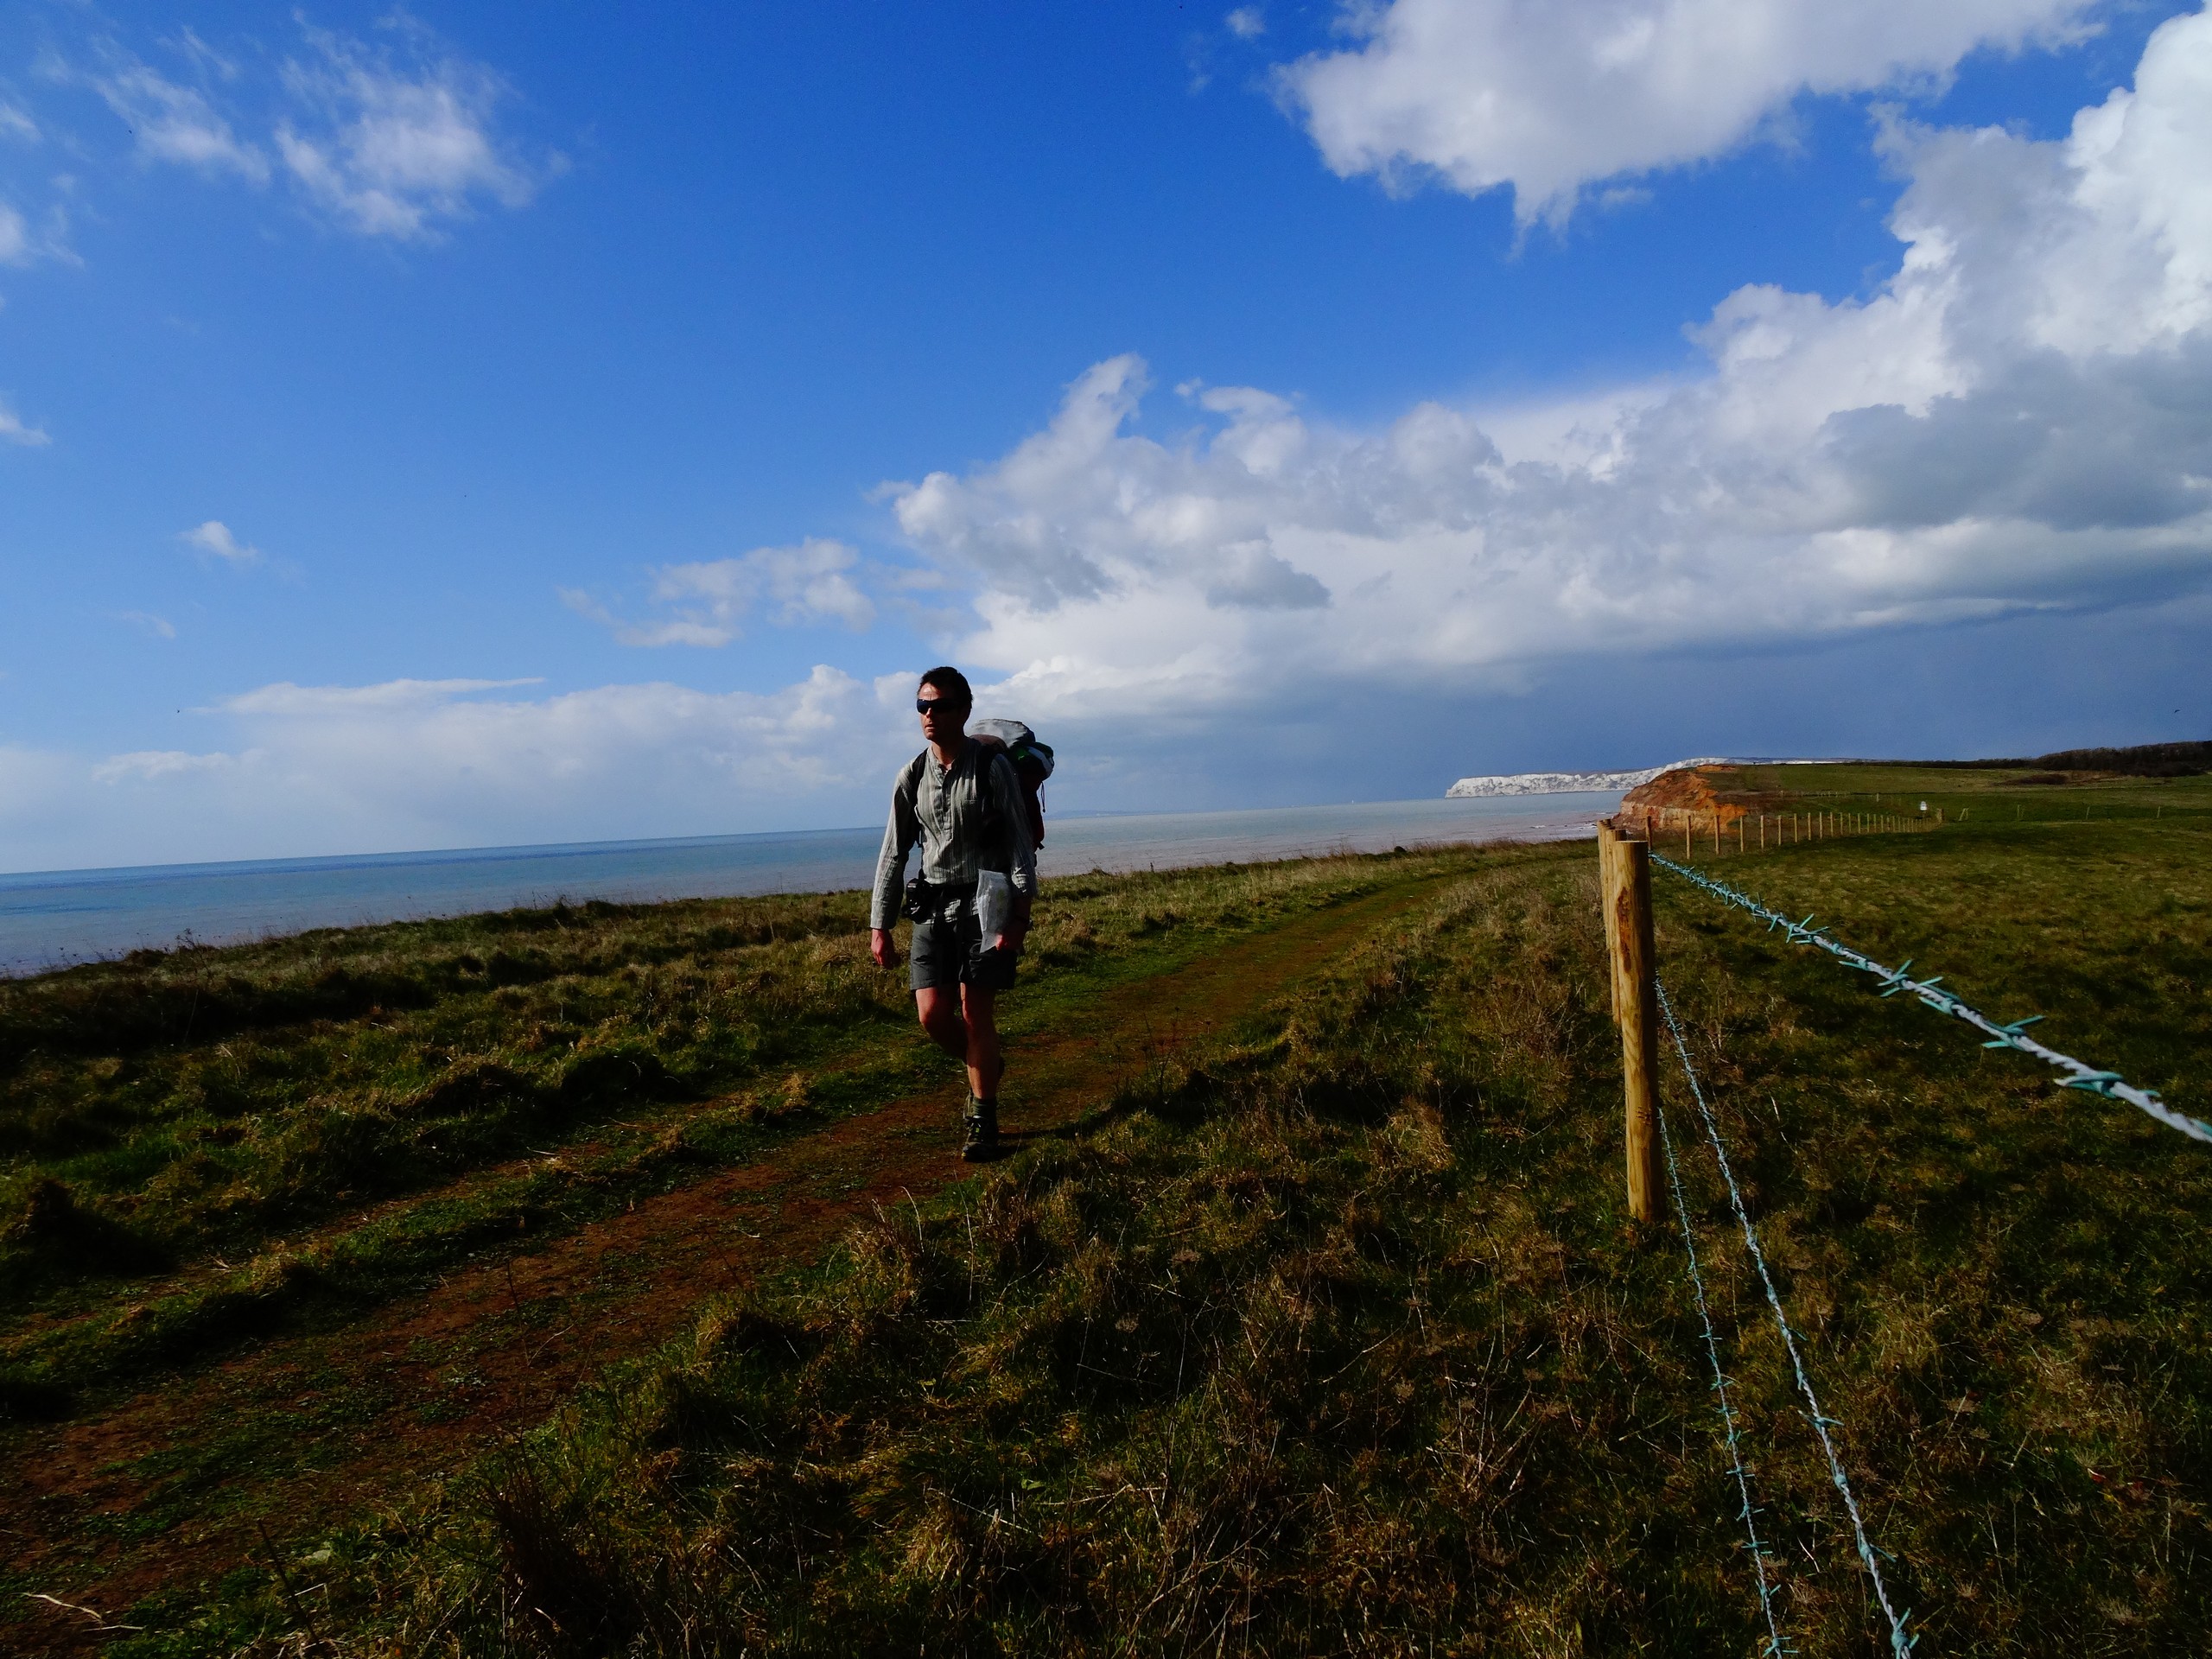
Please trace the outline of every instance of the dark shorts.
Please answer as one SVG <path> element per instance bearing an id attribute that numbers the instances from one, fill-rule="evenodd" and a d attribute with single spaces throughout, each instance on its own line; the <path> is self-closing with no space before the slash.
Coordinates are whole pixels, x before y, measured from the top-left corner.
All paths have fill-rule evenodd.
<path id="1" fill-rule="evenodd" d="M 966 983 L 995 992 L 1012 988 L 1015 976 L 1015 959 L 1001 951 L 984 951 L 980 926 L 971 906 L 963 903 L 951 918 L 936 918 L 914 924 L 910 957 L 910 985 L 913 989 L 944 988 Z"/>

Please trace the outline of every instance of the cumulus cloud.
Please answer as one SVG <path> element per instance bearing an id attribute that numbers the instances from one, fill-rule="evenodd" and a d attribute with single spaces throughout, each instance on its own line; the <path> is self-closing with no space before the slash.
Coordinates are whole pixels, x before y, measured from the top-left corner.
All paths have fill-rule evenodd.
<path id="1" fill-rule="evenodd" d="M 1343 431 L 1261 390 L 1185 388 L 1211 421 L 1198 437 L 1164 443 L 1132 429 L 1147 381 L 1136 358 L 1109 359 L 1077 378 L 1052 422 L 993 465 L 897 488 L 898 522 L 917 549 L 970 574 L 983 626 L 966 649 L 1006 671 L 1033 708 L 1078 716 L 1096 690 L 1160 707 L 1249 704 L 1297 680 L 1413 690 L 1497 684 L 1541 662 L 1690 645 L 1795 641 L 1897 626 L 2170 597 L 2212 582 L 2212 14 L 2170 20 L 2149 41 L 2134 85 L 2080 114 L 2064 140 L 1892 124 L 1883 143 L 1908 182 L 1891 222 L 1904 249 L 1896 274 L 1869 298 L 1838 302 L 1756 285 L 1728 296 L 1695 332 L 1711 371 L 1679 385 L 1633 386 L 1563 405 L 1491 412 L 1425 403 L 1381 431 Z"/>
<path id="2" fill-rule="evenodd" d="M 1597 181 L 1685 164 L 1740 146 L 1799 95 L 1860 92 L 1940 80 L 1976 48 L 2012 48 L 2078 35 L 2091 0 L 1869 0 L 1841 6 L 1809 0 L 1562 0 L 1535 6 L 1516 0 L 1345 0 L 1343 26 L 1359 39 L 1353 48 L 1313 54 L 1280 71 L 1279 90 L 1338 175 L 1377 174 L 1392 185 L 1427 175 L 1470 194 L 1510 187 L 1522 222 L 1566 216 L 1584 188 Z"/>
<path id="3" fill-rule="evenodd" d="M 1230 33 L 1240 40 L 1248 41 L 1256 40 L 1266 33 L 1266 23 L 1262 8 L 1249 5 L 1232 10 L 1224 16 L 1224 25 Z"/>
<path id="4" fill-rule="evenodd" d="M 244 566 L 258 562 L 263 557 L 258 548 L 239 543 L 232 531 L 222 521 L 211 519 L 194 528 L 179 533 L 178 539 L 200 552 L 220 559 L 235 566 Z"/>
<path id="5" fill-rule="evenodd" d="M 418 60 L 410 63 L 324 30 L 308 30 L 311 55 L 287 62 L 283 76 L 296 110 L 276 129 L 276 143 L 286 167 L 299 184 L 342 222 L 365 234 L 413 240 L 434 234 L 437 220 L 467 217 L 482 200 L 516 208 L 528 203 L 558 157 L 537 167 L 524 162 L 495 130 L 495 112 L 510 91 L 495 72 L 432 47 L 418 29 L 407 31 Z"/>
<path id="6" fill-rule="evenodd" d="M 781 626 L 835 620 L 855 631 L 865 630 L 875 620 L 875 606 L 855 579 L 860 555 L 848 544 L 830 539 L 809 538 L 794 546 L 759 548 L 738 557 L 664 566 L 655 573 L 652 597 L 672 613 L 653 621 L 626 622 L 589 595 L 574 589 L 561 589 L 562 600 L 578 613 L 613 630 L 620 644 L 646 646 L 680 645 L 719 648 L 737 638 L 747 615 L 759 607 Z"/>

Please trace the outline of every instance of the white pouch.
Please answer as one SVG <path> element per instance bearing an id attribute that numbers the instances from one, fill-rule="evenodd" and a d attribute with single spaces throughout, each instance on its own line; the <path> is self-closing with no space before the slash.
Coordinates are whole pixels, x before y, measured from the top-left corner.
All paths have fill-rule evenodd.
<path id="1" fill-rule="evenodd" d="M 1014 893 L 1007 875 L 995 871 L 985 870 L 977 873 L 975 903 L 984 948 L 990 948 L 997 938 L 1009 930 L 1014 909 Z"/>

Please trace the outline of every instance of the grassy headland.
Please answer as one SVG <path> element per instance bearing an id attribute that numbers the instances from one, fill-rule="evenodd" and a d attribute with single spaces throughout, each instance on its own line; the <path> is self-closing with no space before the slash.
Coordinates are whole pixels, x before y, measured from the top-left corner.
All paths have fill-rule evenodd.
<path id="1" fill-rule="evenodd" d="M 306 934 L 257 945 L 151 953 L 0 984 L 0 1419 L 67 1410 L 69 1395 L 202 1356 L 321 1311 L 339 1317 L 407 1289 L 451 1262 L 588 1218 L 945 1071 L 913 1032 L 906 982 L 867 961 L 862 894 L 626 906 L 600 904 Z M 1440 873 L 1449 861 L 1414 855 L 1059 880 L 1033 936 L 1014 1030 L 1051 1020 L 1097 990 L 1305 911 Z"/>
<path id="2" fill-rule="evenodd" d="M 938 1200 L 864 1216 L 834 1254 L 703 1310 L 696 1332 L 563 1406 L 540 1428 L 383 1517 L 333 1521 L 267 1570 L 148 1602 L 131 1652 L 1004 1652 L 1751 1653 L 1760 1630 L 1675 1234 L 1640 1237 L 1621 1213 L 1618 1078 L 1588 849 L 1568 846 L 1419 860 L 1433 894 L 1212 1052 L 1129 1087 L 1096 1134 L 1036 1146 Z M 2205 1645 L 2212 1440 L 2212 1152 L 2002 1052 L 1662 876 L 1660 957 L 1898 1598 L 1931 1652 L 2173 1653 Z M 10 1110 L 108 1125 L 110 1142 L 26 1145 L 8 1175 L 28 1226 L 48 1179 L 68 1184 L 71 1210 L 181 1259 L 340 1211 L 374 1166 L 420 1190 L 462 1166 L 257 1156 L 322 1113 L 312 1057 L 384 1055 L 354 1096 L 398 1148 L 437 1078 L 493 1063 L 529 1081 L 545 1116 L 485 1135 L 477 1170 L 553 1131 L 613 1145 L 613 1116 L 651 1118 L 634 1155 L 733 1111 L 747 1134 L 804 1134 L 821 1092 L 904 1032 L 904 992 L 868 981 L 849 899 L 809 899 L 387 929 L 30 981 L 4 1018 L 54 1031 L 142 976 L 231 971 L 244 987 L 316 984 L 309 951 L 380 953 L 396 982 L 434 959 L 450 988 L 189 1034 L 172 1023 L 127 1053 L 47 1038 L 16 1062 Z M 1779 783 L 1817 801 L 1893 789 L 1972 810 L 1936 835 L 1836 839 L 1718 861 L 1722 876 L 1890 961 L 1909 957 L 2000 1018 L 2041 1012 L 2044 1039 L 2212 1116 L 2212 787 L 2201 781 L 2020 787 L 1988 774 L 1787 767 Z M 1808 1656 L 1875 1651 L 1872 1603 L 1672 1069 L 1668 1093 L 1789 1641 Z M 1228 950 L 1273 913 L 1408 878 L 1405 858 L 1060 883 L 1046 909 L 1033 1017 L 1079 1022 L 1088 988 L 1167 950 Z M 186 1196 L 132 1209 L 132 1135 L 162 1147 L 152 1179 L 210 1145 L 256 1193 L 289 1192 L 273 1171 L 315 1166 L 323 1207 L 270 1211 Z M 272 1057 L 238 1077 L 300 1080 L 235 1141 L 181 1080 L 244 1042 Z M 65 1328 L 125 1282 L 31 1263 L 19 1329 Z M 717 1038 L 701 999 L 774 969 L 794 1017 Z M 560 1093 L 579 1057 L 622 1046 L 662 1097 Z M 577 967 L 493 987 L 458 964 L 534 938 Z M 790 933 L 633 960 L 640 946 L 774 916 Z M 120 1077 L 147 1077 L 137 1118 L 94 1110 Z M 781 1099 L 804 1103 L 766 1128 L 744 1116 Z M 412 1046 L 378 1051 L 365 1033 L 397 1025 Z"/>

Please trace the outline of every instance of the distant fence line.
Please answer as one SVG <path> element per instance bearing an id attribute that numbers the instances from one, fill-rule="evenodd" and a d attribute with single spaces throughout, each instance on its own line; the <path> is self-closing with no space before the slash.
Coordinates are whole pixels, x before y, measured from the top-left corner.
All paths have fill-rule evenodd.
<path id="1" fill-rule="evenodd" d="M 1655 844 L 1681 836 L 1685 857 L 1691 856 L 1695 842 L 1708 842 L 1716 855 L 1731 849 L 1739 853 L 1850 836 L 1926 832 L 1945 823 L 1945 809 L 1939 807 L 1925 817 L 1886 813 L 1815 810 L 1783 813 L 1760 813 L 1725 804 L 1711 807 L 1676 807 L 1638 804 L 1625 805 L 1614 822 L 1636 826 Z"/>
<path id="2" fill-rule="evenodd" d="M 1717 856 L 1731 851 L 1740 854 L 1835 838 L 1870 835 L 1923 833 L 1970 819 L 1974 806 L 1961 808 L 1955 821 L 1948 817 L 1949 808 L 1942 804 L 1914 813 L 1848 810 L 1822 807 L 1788 812 L 1763 812 L 1723 802 L 1710 806 L 1670 806 L 1626 803 L 1611 822 L 1624 828 L 1633 827 L 1655 845 L 1681 840 L 1685 859 L 1702 846 Z M 2078 820 L 2070 813 L 2037 812 L 2031 818 L 2023 818 L 2024 806 L 2038 803 L 2012 803 L 2012 817 L 1995 817 L 1998 823 L 2051 823 L 2127 819 L 2137 822 L 2164 820 L 2164 804 L 2152 804 L 2146 813 L 2142 805 L 2083 801 Z M 2177 806 L 2177 823 L 2201 823 L 2204 810 L 2183 802 Z M 2006 802 L 1980 803 L 2001 808 Z"/>

